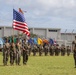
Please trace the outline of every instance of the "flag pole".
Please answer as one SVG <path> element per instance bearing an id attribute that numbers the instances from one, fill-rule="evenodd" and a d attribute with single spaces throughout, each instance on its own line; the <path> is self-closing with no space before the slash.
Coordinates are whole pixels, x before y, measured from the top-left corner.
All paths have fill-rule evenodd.
<path id="1" fill-rule="evenodd" d="M 13 23 L 13 18 L 12 20 L 12 40 L 14 43 L 14 34 Z M 14 5 L 13 8 L 14 10 Z"/>
<path id="2" fill-rule="evenodd" d="M 13 23 L 12 24 L 12 40 L 14 43 L 14 34 Z"/>
<path id="3" fill-rule="evenodd" d="M 18 40 L 19 38 L 20 30 L 19 32 L 18 30 Z"/>
<path id="4" fill-rule="evenodd" d="M 13 43 L 14 41 L 14 28 L 13 30 Z"/>
<path id="5" fill-rule="evenodd" d="M 12 32 L 13 30 L 12 40 L 14 43 L 14 31 L 13 22 L 13 18 L 12 20 Z M 13 1 L 13 11 L 14 9 L 15 3 L 14 2 L 16 1 Z"/>
<path id="6" fill-rule="evenodd" d="M 19 12 L 23 14 L 24 14 L 21 8 L 19 8 Z M 18 39 L 19 37 L 20 31 L 18 31 Z M 23 37 L 23 32 L 22 35 Z"/>

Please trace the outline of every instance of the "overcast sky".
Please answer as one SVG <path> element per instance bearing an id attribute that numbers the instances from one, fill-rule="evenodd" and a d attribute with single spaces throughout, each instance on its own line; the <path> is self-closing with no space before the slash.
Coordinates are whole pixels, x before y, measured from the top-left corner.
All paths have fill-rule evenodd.
<path id="1" fill-rule="evenodd" d="M 41 27 L 47 28 L 45 27 L 50 28 L 60 28 L 64 30 L 65 33 L 65 29 L 68 29 L 70 31 L 71 29 L 71 32 L 74 28 L 76 31 L 76 0 L 0 0 L 0 26 L 6 25 L 7 26 L 12 26 L 13 10 L 13 8 L 17 10 L 19 9 L 17 8 L 20 8 L 25 11 L 27 11 L 24 15 L 27 23 L 28 25 L 28 27 L 36 27 L 43 28 Z"/>

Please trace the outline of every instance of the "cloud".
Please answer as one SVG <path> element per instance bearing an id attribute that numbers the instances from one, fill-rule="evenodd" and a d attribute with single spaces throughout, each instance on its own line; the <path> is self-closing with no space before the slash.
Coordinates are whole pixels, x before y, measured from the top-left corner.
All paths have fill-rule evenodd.
<path id="1" fill-rule="evenodd" d="M 14 8 L 19 8 L 20 6 L 22 8 L 25 10 L 25 9 L 32 12 L 31 13 L 33 13 L 34 15 L 36 15 L 36 16 L 46 15 L 46 14 L 59 15 L 60 14 L 60 15 L 64 15 L 67 16 L 69 12 L 69 13 L 74 15 L 75 13 L 74 12 L 76 12 L 75 9 L 76 8 L 76 1 L 75 0 L 33 0 L 33 1 L 32 0 L 8 0 L 8 1 L 5 1 L 5 3 L 9 4 L 9 5 L 12 5 L 12 7 L 14 7 Z M 71 11 L 71 10 L 73 10 Z M 70 11 L 68 12 L 68 11 Z M 73 12 L 72 12 L 73 11 Z M 49 12 L 50 12 L 50 13 Z M 62 12 L 63 12 L 63 13 Z M 62 14 L 61 14 L 62 13 Z"/>
<path id="2" fill-rule="evenodd" d="M 18 10 L 19 6 L 20 7 L 24 10 L 28 12 L 26 13 L 25 14 L 26 21 L 27 21 L 29 26 L 42 26 L 42 24 L 45 28 L 46 26 L 51 27 L 55 27 L 66 28 L 66 27 L 69 28 L 67 27 L 71 28 L 75 28 L 76 22 L 75 24 L 76 18 L 76 0 L 7 0 L 9 1 L 5 0 L 0 0 L 0 5 L 1 13 L 0 11 L 1 17 L 0 15 L 1 19 L 3 17 L 5 17 L 6 21 L 9 21 L 9 25 L 10 24 L 12 20 L 12 16 L 10 15 L 12 15 L 12 11 L 13 7 Z M 65 24 L 65 27 L 64 26 Z"/>
<path id="3" fill-rule="evenodd" d="M 36 0 L 42 5 L 44 6 L 42 7 L 49 7 L 47 8 L 57 7 L 55 8 L 63 7 L 68 8 L 76 6 L 75 4 L 76 2 L 75 0 L 47 0 L 49 1 L 45 0 Z"/>

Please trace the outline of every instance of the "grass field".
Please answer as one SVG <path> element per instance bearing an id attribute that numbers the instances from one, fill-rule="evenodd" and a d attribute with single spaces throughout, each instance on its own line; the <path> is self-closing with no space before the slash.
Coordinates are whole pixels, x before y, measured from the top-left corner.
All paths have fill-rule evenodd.
<path id="1" fill-rule="evenodd" d="M 0 53 L 0 75 L 76 75 L 76 68 L 74 68 L 74 61 L 72 53 L 70 56 L 43 56 L 45 55 L 41 56 L 29 56 L 29 59 L 27 65 L 23 65 L 21 60 L 21 64 L 20 62 L 21 66 L 15 66 L 17 65 L 11 66 L 10 65 L 8 61 L 8 66 L 3 66 L 2 59 L 2 53 Z"/>

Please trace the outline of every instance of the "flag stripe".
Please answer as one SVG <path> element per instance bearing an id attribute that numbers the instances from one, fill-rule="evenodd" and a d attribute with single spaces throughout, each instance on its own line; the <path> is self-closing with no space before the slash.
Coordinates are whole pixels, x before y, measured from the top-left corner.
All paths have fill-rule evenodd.
<path id="1" fill-rule="evenodd" d="M 17 27 L 13 26 L 13 28 L 18 30 L 19 29 L 21 31 L 26 32 L 30 32 L 28 30 L 20 27 Z"/>
<path id="2" fill-rule="evenodd" d="M 20 24 L 25 26 L 26 25 L 28 24 L 25 22 L 20 22 L 15 20 L 12 22 Z"/>
<path id="3" fill-rule="evenodd" d="M 21 28 L 15 27 L 14 29 L 22 31 L 25 33 L 25 32 L 29 33 L 30 32 Z"/>
<path id="4" fill-rule="evenodd" d="M 24 32 L 25 30 L 25 29 L 18 27 L 13 26 L 15 27 L 12 28 L 17 29 L 18 29 Z"/>
<path id="5" fill-rule="evenodd" d="M 24 33 L 28 36 L 30 36 L 30 33 L 28 29 L 27 23 L 25 21 L 24 14 L 23 16 L 22 12 L 19 12 L 13 9 L 13 28 L 16 30 L 22 31 Z M 21 13 L 21 14 L 20 15 L 20 13 Z"/>
<path id="6" fill-rule="evenodd" d="M 14 28 L 16 30 L 23 31 L 26 32 L 23 30 L 18 28 Z"/>
<path id="7" fill-rule="evenodd" d="M 13 23 L 13 26 L 18 27 L 24 28 L 25 29 L 29 29 L 27 28 L 29 27 L 25 26 L 19 24 Z"/>

